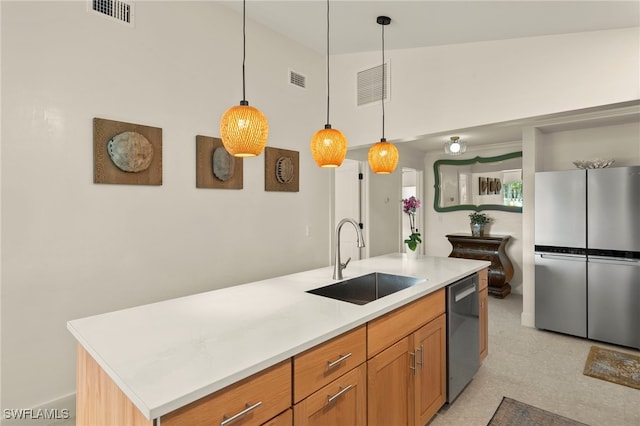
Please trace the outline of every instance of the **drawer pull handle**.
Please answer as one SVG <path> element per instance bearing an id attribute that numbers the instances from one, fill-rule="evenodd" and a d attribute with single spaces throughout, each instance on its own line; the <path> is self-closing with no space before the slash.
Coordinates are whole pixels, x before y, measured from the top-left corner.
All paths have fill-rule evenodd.
<path id="1" fill-rule="evenodd" d="M 345 355 L 339 355 L 339 357 L 337 360 L 333 361 L 328 361 L 328 367 L 329 369 L 339 364 L 351 356 L 352 356 L 352 353 L 349 353 Z"/>
<path id="2" fill-rule="evenodd" d="M 416 349 L 416 357 L 417 359 L 417 352 L 420 351 L 420 361 L 418 361 L 416 360 L 416 364 L 417 364 L 420 365 L 422 370 L 424 370 L 424 345 L 421 345 L 419 349 Z M 416 366 L 417 369 L 417 365 Z"/>
<path id="3" fill-rule="evenodd" d="M 410 352 L 409 355 L 412 356 L 413 360 L 413 366 L 409 366 L 409 367 L 413 372 L 414 377 L 416 375 L 417 365 L 417 360 L 416 353 L 414 352 Z"/>
<path id="4" fill-rule="evenodd" d="M 334 395 L 328 395 L 328 403 L 332 403 L 333 401 L 341 396 L 345 393 L 349 391 L 352 387 L 352 385 L 349 385 L 345 387 L 344 388 L 340 386 L 340 391 Z"/>
<path id="5" fill-rule="evenodd" d="M 246 408 L 240 412 L 230 417 L 226 417 L 228 416 L 226 415 L 223 416 L 223 420 L 220 424 L 220 426 L 225 426 L 230 423 L 247 414 L 253 410 L 259 407 L 262 403 L 262 401 L 260 401 L 252 405 L 248 403 L 246 403 Z"/>

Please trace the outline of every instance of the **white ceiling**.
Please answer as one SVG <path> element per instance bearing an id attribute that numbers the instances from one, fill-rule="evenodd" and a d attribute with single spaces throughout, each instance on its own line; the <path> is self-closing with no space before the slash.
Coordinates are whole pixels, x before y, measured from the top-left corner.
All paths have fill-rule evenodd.
<path id="1" fill-rule="evenodd" d="M 417 0 L 413 1 L 330 0 L 330 24 L 331 54 L 339 54 L 381 50 L 381 27 L 376 22 L 376 16 L 385 15 L 393 20 L 385 29 L 385 49 L 398 49 L 515 38 L 640 26 L 640 1 L 589 0 L 573 1 L 543 0 L 534 1 L 516 0 L 491 1 L 473 0 L 451 0 L 445 1 Z M 246 14 L 249 19 L 254 20 L 318 52 L 326 53 L 327 2 L 322 0 L 247 0 L 246 5 Z M 242 14 L 242 0 L 224 0 L 227 6 Z"/>
<path id="2" fill-rule="evenodd" d="M 377 16 L 385 15 L 393 20 L 385 29 L 385 49 L 400 49 L 589 31 L 634 27 L 640 27 L 640 1 L 590 0 L 573 1 L 543 0 L 534 1 L 518 0 L 489 1 L 477 0 L 449 0 L 445 1 L 417 0 L 410 1 L 392 0 L 330 0 L 330 26 L 331 54 L 345 54 L 381 50 L 381 26 L 376 23 Z M 326 0 L 246 0 L 247 19 L 256 21 L 314 50 L 326 55 L 327 5 Z M 419 140 L 403 141 L 408 146 L 422 151 L 439 150 L 450 136 L 456 134 L 469 140 L 469 147 L 521 140 L 521 127 L 551 119 L 563 119 L 562 115 L 539 117 L 466 129 L 453 129 L 445 133 L 421 136 Z M 242 0 L 222 0 L 225 5 L 242 14 Z M 631 116 L 626 116 L 625 120 L 640 120 L 637 102 Z M 586 111 L 588 116 L 595 111 Z"/>
<path id="3" fill-rule="evenodd" d="M 518 142 L 522 140 L 522 130 L 526 127 L 535 127 L 544 133 L 564 131 L 634 123 L 640 123 L 640 101 L 631 101 L 621 103 L 559 113 L 550 114 L 499 123 L 495 123 L 471 128 L 453 129 L 446 132 L 425 135 L 415 140 L 402 141 L 404 146 L 423 152 L 443 149 L 444 144 L 450 137 L 455 135 L 468 142 L 469 148 L 506 143 Z"/>

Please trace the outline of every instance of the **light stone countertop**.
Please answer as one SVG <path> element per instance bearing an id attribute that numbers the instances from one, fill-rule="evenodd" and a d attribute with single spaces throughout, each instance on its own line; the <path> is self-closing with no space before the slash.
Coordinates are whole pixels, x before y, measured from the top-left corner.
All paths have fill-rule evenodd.
<path id="1" fill-rule="evenodd" d="M 350 262 L 342 274 L 347 279 L 373 272 L 381 272 L 426 279 L 424 282 L 364 305 L 357 305 L 307 293 L 305 291 L 334 283 L 331 266 L 98 315 L 69 321 L 66 328 L 147 418 L 154 419 L 225 387 L 456 281 L 490 265 L 487 261 L 439 257 L 420 257 L 413 261 L 398 253 Z"/>

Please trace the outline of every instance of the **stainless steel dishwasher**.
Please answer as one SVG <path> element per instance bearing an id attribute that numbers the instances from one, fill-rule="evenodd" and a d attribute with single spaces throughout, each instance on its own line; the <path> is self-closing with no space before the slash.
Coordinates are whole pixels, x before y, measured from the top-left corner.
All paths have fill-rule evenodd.
<path id="1" fill-rule="evenodd" d="M 478 275 L 474 274 L 448 286 L 446 291 L 447 311 L 447 374 L 448 378 L 447 395 L 447 402 L 452 403 L 472 379 L 480 366 L 479 353 L 479 312 L 478 289 Z"/>

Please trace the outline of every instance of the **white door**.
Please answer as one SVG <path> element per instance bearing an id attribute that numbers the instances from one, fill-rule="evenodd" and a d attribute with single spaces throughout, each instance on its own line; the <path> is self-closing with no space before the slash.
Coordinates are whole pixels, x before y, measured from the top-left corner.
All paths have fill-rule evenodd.
<path id="1" fill-rule="evenodd" d="M 335 169 L 335 184 L 334 233 L 335 227 L 343 218 L 354 218 L 358 223 L 362 223 L 361 210 L 361 184 L 362 180 L 359 178 L 361 171 L 361 162 L 355 160 L 345 159 L 341 166 Z M 352 260 L 361 259 L 364 254 L 361 255 L 361 250 L 357 246 L 356 230 L 349 224 L 345 224 L 342 228 L 340 237 L 341 243 L 341 256 L 343 264 L 350 256 Z M 365 237 L 365 244 L 368 242 Z"/>

